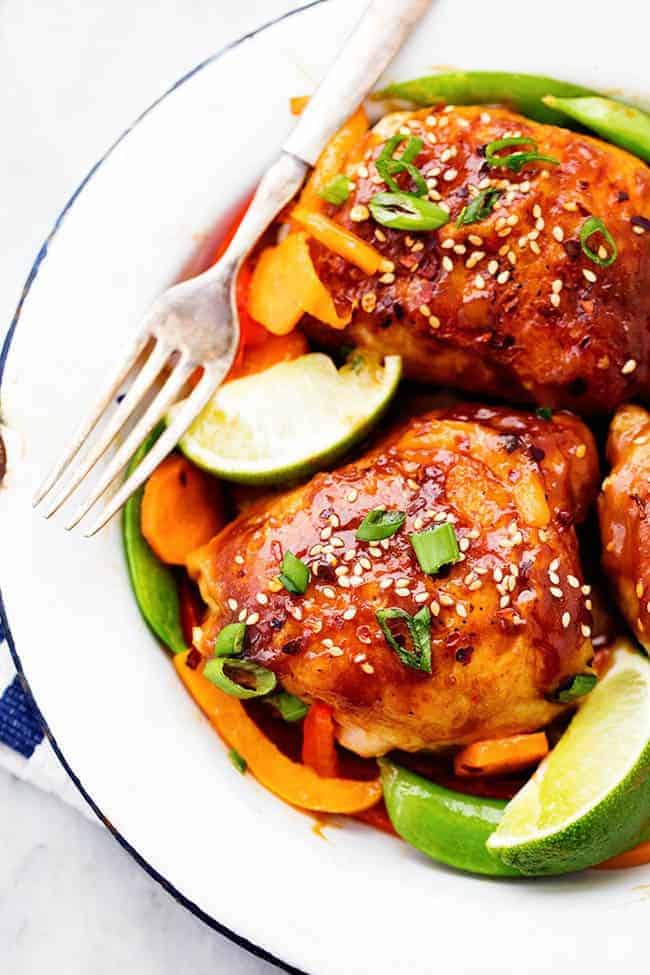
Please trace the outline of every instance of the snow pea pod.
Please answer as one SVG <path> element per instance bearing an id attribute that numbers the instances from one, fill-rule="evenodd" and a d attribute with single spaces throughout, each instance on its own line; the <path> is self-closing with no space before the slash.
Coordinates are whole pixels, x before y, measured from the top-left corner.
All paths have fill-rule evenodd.
<path id="1" fill-rule="evenodd" d="M 137 603 L 144 619 L 156 636 L 175 653 L 184 652 L 187 648 L 181 629 L 179 599 L 175 578 L 172 570 L 160 561 L 150 547 L 141 532 L 140 521 L 143 486 L 126 503 L 123 514 L 123 542 L 130 580 Z M 155 429 L 134 454 L 127 471 L 127 478 L 152 447 L 163 429 L 162 423 Z"/>
<path id="2" fill-rule="evenodd" d="M 572 98 L 595 94 L 592 90 L 570 83 L 539 75 L 484 71 L 459 71 L 426 76 L 409 81 L 391 84 L 376 94 L 375 98 L 398 98 L 420 105 L 432 105 L 440 102 L 459 105 L 480 104 L 503 104 L 539 122 L 553 124 L 566 124 L 566 115 L 541 100 L 548 95 Z"/>
<path id="3" fill-rule="evenodd" d="M 499 823 L 506 805 L 506 801 L 467 795 L 444 788 L 386 759 L 379 760 L 385 804 L 393 827 L 404 840 L 433 859 L 468 872 L 497 876 L 522 876 L 519 872 L 496 859 L 487 849 L 486 842 Z"/>
<path id="4" fill-rule="evenodd" d="M 592 130 L 606 140 L 624 148 L 650 163 L 650 115 L 637 108 L 601 96 L 579 97 L 557 97 L 553 94 L 547 94 L 543 99 L 545 106 L 565 115 L 568 118 Z"/>

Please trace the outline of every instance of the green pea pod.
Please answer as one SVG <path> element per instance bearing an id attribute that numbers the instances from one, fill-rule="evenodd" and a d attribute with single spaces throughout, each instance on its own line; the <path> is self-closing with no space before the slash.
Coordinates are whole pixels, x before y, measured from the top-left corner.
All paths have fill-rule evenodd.
<path id="1" fill-rule="evenodd" d="M 132 587 L 139 608 L 145 621 L 157 637 L 174 653 L 185 652 L 187 646 L 182 633 L 178 592 L 173 572 L 159 560 L 143 537 L 140 526 L 142 499 L 144 488 L 140 488 L 125 504 L 123 516 L 123 538 L 125 554 Z M 133 456 L 127 471 L 127 477 L 131 474 L 151 448 L 164 428 L 161 423 L 143 443 Z"/>
<path id="2" fill-rule="evenodd" d="M 565 115 L 541 99 L 548 95 L 573 98 L 595 94 L 591 89 L 539 75 L 483 71 L 458 71 L 427 76 L 408 81 L 391 84 L 376 94 L 374 98 L 397 98 L 424 106 L 442 103 L 461 105 L 488 104 L 500 104 L 505 105 L 539 122 L 553 124 L 566 124 Z"/>
<path id="3" fill-rule="evenodd" d="M 471 796 L 449 790 L 397 765 L 387 758 L 379 761 L 385 803 L 393 827 L 404 840 L 433 859 L 459 869 L 474 873 L 498 876 L 522 876 L 519 872 L 498 861 L 486 848 L 486 842 L 500 821 L 507 802 L 500 800 Z"/>
<path id="4" fill-rule="evenodd" d="M 624 148 L 650 163 L 650 115 L 637 108 L 603 97 L 558 97 L 548 93 L 543 100 L 545 105 L 563 114 L 570 119 L 592 130 L 608 141 Z"/>

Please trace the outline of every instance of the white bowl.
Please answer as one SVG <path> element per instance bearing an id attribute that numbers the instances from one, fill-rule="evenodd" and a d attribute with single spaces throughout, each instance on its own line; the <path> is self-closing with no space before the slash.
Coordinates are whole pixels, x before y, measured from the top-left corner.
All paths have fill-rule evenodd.
<path id="1" fill-rule="evenodd" d="M 143 866 L 200 916 L 260 953 L 312 973 L 500 972 L 603 972 L 625 962 L 628 975 L 646 970 L 649 867 L 626 872 L 591 872 L 554 880 L 510 882 L 474 878 L 436 866 L 402 843 L 351 821 L 319 838 L 310 819 L 281 803 L 249 777 L 234 774 L 222 744 L 181 687 L 167 658 L 139 617 L 125 570 L 118 522 L 90 542 L 34 515 L 30 501 L 34 488 L 93 399 L 107 364 L 155 295 L 174 277 L 203 234 L 252 187 L 293 123 L 288 97 L 310 91 L 364 7 L 362 0 L 328 0 L 283 18 L 201 64 L 146 112 L 93 169 L 69 201 L 32 269 L 9 348 L 3 385 L 4 418 L 10 428 L 10 475 L 1 510 L 3 598 L 15 660 L 39 705 L 58 755 L 96 812 Z M 647 97 L 647 13 L 635 0 L 619 0 L 614 6 L 589 0 L 547 0 L 541 9 L 503 0 L 484 5 L 464 0 L 434 2 L 430 15 L 389 72 L 391 78 L 415 76 L 436 65 L 530 70 Z"/>

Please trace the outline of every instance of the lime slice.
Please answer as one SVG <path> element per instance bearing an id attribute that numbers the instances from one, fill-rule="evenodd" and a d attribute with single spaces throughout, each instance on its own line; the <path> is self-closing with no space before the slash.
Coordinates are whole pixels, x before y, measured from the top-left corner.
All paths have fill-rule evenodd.
<path id="1" fill-rule="evenodd" d="M 530 780 L 508 805 L 500 824 L 487 841 L 488 849 L 504 863 L 531 875 L 567 873 L 594 865 L 635 845 L 650 820 L 650 662 L 631 648 L 627 641 L 619 641 L 612 667 L 586 699 L 557 745 Z"/>
<path id="2" fill-rule="evenodd" d="M 375 360 L 358 352 L 338 371 L 330 358 L 322 353 L 312 353 L 289 362 L 280 363 L 262 372 L 230 382 L 220 388 L 180 441 L 180 449 L 193 462 L 224 479 L 249 484 L 273 484 L 308 475 L 339 457 L 353 444 L 365 436 L 381 417 L 397 389 L 401 373 L 401 358 L 389 355 L 382 366 Z"/>

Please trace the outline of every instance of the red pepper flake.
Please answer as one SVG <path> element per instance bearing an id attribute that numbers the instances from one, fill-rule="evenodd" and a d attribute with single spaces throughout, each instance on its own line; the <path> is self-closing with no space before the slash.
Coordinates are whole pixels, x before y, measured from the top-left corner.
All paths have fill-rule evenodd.
<path id="1" fill-rule="evenodd" d="M 186 658 L 185 666 L 192 670 L 196 670 L 198 667 L 202 659 L 202 655 L 196 648 L 192 648 L 189 652 Z"/>

